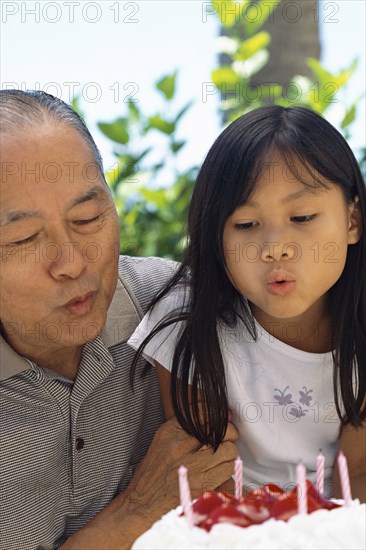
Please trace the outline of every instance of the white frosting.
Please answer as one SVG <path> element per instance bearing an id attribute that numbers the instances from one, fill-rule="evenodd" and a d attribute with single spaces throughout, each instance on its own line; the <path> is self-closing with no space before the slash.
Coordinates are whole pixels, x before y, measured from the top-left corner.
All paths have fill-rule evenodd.
<path id="1" fill-rule="evenodd" d="M 345 507 L 335 509 L 331 511 L 325 510 L 319 510 L 307 515 L 295 515 L 287 522 L 271 519 L 260 525 L 255 525 L 245 528 L 223 523 L 214 525 L 210 532 L 197 527 L 189 527 L 184 517 L 180 517 L 181 507 L 171 511 L 165 515 L 135 541 L 131 550 L 206 549 L 231 549 L 270 550 L 274 549 L 289 550 L 366 550 L 366 504 L 361 505 L 356 499 L 349 508 Z"/>

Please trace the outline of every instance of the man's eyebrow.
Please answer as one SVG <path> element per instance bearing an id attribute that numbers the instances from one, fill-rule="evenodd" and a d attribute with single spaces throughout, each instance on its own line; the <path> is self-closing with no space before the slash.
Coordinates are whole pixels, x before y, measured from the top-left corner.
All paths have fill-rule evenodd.
<path id="1" fill-rule="evenodd" d="M 44 217 L 44 212 L 36 210 L 31 210 L 27 211 L 12 211 L 5 214 L 1 218 L 0 226 L 4 227 L 12 223 L 29 219 L 38 218 Z M 70 209 L 78 205 L 82 204 L 91 200 L 97 200 L 102 198 L 106 195 L 106 191 L 100 187 L 96 186 L 83 195 L 73 200 L 67 209 Z"/>
<path id="2" fill-rule="evenodd" d="M 311 195 L 313 196 L 318 194 L 319 186 L 313 187 L 315 186 L 306 186 L 301 190 L 291 194 L 284 198 L 282 201 L 283 204 L 287 204 L 295 200 L 304 196 L 305 195 Z M 258 207 L 260 205 L 255 201 L 251 200 L 247 200 L 243 205 L 244 206 Z"/>
<path id="3" fill-rule="evenodd" d="M 98 186 L 95 186 L 85 194 L 82 196 L 77 198 L 70 204 L 69 208 L 72 208 L 78 205 L 82 204 L 91 200 L 96 200 L 104 198 L 107 195 L 106 190 Z"/>
<path id="4" fill-rule="evenodd" d="M 14 211 L 6 213 L 1 219 L 1 224 L 0 222 L 1 227 L 7 226 L 11 223 L 15 222 L 33 218 L 38 218 L 43 216 L 43 213 L 41 211 L 31 210 L 29 211 Z"/>

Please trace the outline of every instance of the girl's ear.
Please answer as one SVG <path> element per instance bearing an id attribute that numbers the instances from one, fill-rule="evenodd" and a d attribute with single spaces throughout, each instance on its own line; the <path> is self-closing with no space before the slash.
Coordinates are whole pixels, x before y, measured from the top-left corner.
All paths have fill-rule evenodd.
<path id="1" fill-rule="evenodd" d="M 353 203 L 349 207 L 349 219 L 348 240 L 348 244 L 355 244 L 360 240 L 362 232 L 362 217 L 360 205 L 359 198 L 360 197 L 356 196 Z"/>

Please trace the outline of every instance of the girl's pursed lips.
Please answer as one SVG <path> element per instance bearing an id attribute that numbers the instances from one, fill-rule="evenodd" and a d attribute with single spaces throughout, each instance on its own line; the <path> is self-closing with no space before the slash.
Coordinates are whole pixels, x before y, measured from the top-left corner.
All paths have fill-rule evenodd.
<path id="1" fill-rule="evenodd" d="M 277 283 L 282 282 L 294 282 L 295 278 L 289 273 L 285 270 L 275 269 L 276 270 L 272 270 L 267 279 L 267 284 Z"/>
<path id="2" fill-rule="evenodd" d="M 269 283 L 267 284 L 267 288 L 270 294 L 272 294 L 276 296 L 285 296 L 289 294 L 294 290 L 296 286 L 296 282 L 294 281 L 285 281 L 281 282 L 277 282 Z"/>

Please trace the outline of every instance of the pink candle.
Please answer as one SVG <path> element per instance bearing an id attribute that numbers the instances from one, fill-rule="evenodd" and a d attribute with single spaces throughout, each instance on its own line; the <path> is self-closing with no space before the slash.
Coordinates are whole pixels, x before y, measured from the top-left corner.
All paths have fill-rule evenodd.
<path id="1" fill-rule="evenodd" d="M 190 489 L 188 480 L 187 475 L 187 467 L 181 466 L 178 471 L 179 479 L 179 484 L 180 500 L 183 511 L 187 521 L 190 526 L 193 526 L 194 523 L 192 506 Z"/>
<path id="2" fill-rule="evenodd" d="M 240 457 L 237 457 L 234 464 L 234 469 L 235 491 L 235 498 L 239 500 L 242 496 L 243 476 L 243 463 Z"/>
<path id="3" fill-rule="evenodd" d="M 307 514 L 308 511 L 307 506 L 307 499 L 306 476 L 306 470 L 304 465 L 301 461 L 296 467 L 297 489 L 298 514 Z"/>
<path id="4" fill-rule="evenodd" d="M 317 489 L 320 495 L 323 495 L 324 491 L 324 467 L 325 459 L 320 449 L 319 455 L 317 456 L 316 467 L 316 475 Z"/>
<path id="5" fill-rule="evenodd" d="M 338 469 L 342 492 L 342 496 L 345 501 L 345 506 L 350 506 L 352 501 L 352 500 L 349 475 L 348 470 L 347 460 L 342 451 L 340 451 L 338 457 Z"/>

